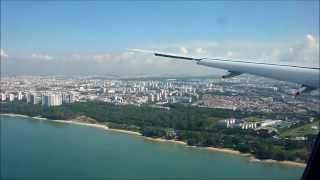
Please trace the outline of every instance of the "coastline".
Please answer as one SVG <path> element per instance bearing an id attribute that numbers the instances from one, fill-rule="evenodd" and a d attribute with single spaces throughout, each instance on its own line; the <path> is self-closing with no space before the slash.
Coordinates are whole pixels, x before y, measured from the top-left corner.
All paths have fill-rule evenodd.
<path id="1" fill-rule="evenodd" d="M 226 153 L 231 154 L 240 155 L 243 154 L 239 151 L 231 149 L 225 148 L 221 148 L 209 147 L 205 147 L 205 149 L 207 149 L 209 151 L 214 151 Z"/>
<path id="2" fill-rule="evenodd" d="M 172 143 L 184 145 L 188 146 L 186 142 L 177 140 L 170 139 L 172 140 L 167 139 L 159 138 L 145 137 L 146 140 L 147 138 L 147 140 L 159 143 Z"/>
<path id="3" fill-rule="evenodd" d="M 9 113 L 0 113 L 0 115 L 8 116 L 13 117 L 20 117 L 31 118 L 31 116 L 19 114 Z"/>
<path id="4" fill-rule="evenodd" d="M 108 126 L 101 124 L 93 124 L 80 122 L 69 120 L 49 120 L 55 122 L 68 124 L 79 125 L 90 127 L 98 128 L 109 131 L 125 133 L 127 134 L 141 136 L 141 133 L 133 131 L 118 129 L 109 128 Z M 50 119 L 45 119 L 48 120 Z"/>
<path id="5" fill-rule="evenodd" d="M 305 168 L 307 164 L 298 162 L 293 161 L 289 161 L 287 160 L 281 161 L 270 159 L 266 159 L 262 160 L 258 159 L 251 155 L 249 157 L 249 161 L 255 163 L 261 163 L 259 162 L 263 163 L 274 164 L 279 164 L 287 166 L 296 167 Z"/>
<path id="6" fill-rule="evenodd" d="M 101 124 L 96 124 L 81 122 L 76 121 L 72 120 L 52 120 L 47 118 L 43 118 L 39 116 L 32 117 L 30 116 L 20 114 L 8 113 L 0 113 L 0 116 L 21 117 L 27 118 L 31 118 L 37 120 L 43 120 L 67 124 L 78 125 L 97 128 L 109 131 L 117 132 L 132 135 L 144 137 L 147 140 L 159 143 L 171 143 L 183 145 L 187 147 L 191 147 L 208 150 L 209 151 L 219 152 L 236 155 L 241 155 L 247 157 L 248 157 L 249 162 L 256 163 L 261 163 L 278 164 L 295 167 L 305 168 L 306 167 L 306 163 L 302 163 L 293 161 L 286 161 L 288 160 L 281 161 L 270 159 L 261 160 L 256 158 L 251 154 L 246 154 L 242 153 L 239 151 L 231 149 L 225 148 L 205 147 L 191 146 L 187 145 L 187 143 L 183 141 L 176 140 L 172 140 L 160 138 L 155 138 L 142 136 L 142 134 L 138 132 L 128 130 L 118 129 L 109 128 L 107 125 Z"/>
<path id="7" fill-rule="evenodd" d="M 142 134 L 138 132 L 126 130 L 118 129 L 109 128 L 107 125 L 101 124 L 96 124 L 81 122 L 76 121 L 72 120 L 51 120 L 46 118 L 38 117 L 31 117 L 31 118 L 39 120 L 48 120 L 53 122 L 62 123 L 68 124 L 79 125 L 90 127 L 99 128 L 105 130 L 116 132 L 119 132 L 133 135 L 142 136 Z"/>

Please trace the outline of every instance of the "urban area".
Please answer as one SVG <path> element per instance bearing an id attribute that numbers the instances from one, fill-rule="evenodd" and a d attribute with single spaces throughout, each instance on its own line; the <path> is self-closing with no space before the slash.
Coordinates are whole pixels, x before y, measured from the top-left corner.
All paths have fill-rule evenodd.
<path id="1" fill-rule="evenodd" d="M 147 105 L 151 107 L 169 109 L 165 104 L 179 103 L 202 107 L 265 113 L 272 113 L 283 112 L 299 114 L 303 114 L 303 121 L 307 120 L 311 123 L 310 130 L 317 132 L 319 129 L 319 125 L 313 122 L 316 117 L 320 112 L 320 103 L 318 91 L 303 94 L 297 97 L 292 96 L 292 92 L 299 86 L 294 84 L 257 77 L 246 76 L 229 79 L 222 79 L 217 77 L 165 78 L 147 78 L 125 79 L 111 79 L 104 77 L 83 76 L 79 77 L 49 76 L 20 76 L 16 77 L 3 77 L 1 80 L 1 95 L 0 99 L 3 103 L 17 101 L 22 101 L 32 104 L 40 104 L 44 106 L 57 106 L 77 102 L 99 101 L 119 105 L 127 105 L 129 104 L 138 106 Z M 253 118 L 239 119 L 231 117 L 227 119 L 220 120 L 219 124 L 228 128 L 255 129 L 265 128 L 269 131 L 277 132 L 279 128 L 287 128 L 302 121 L 302 119 L 296 118 L 280 117 L 276 119 L 269 119 Z M 296 137 L 296 139 L 303 139 L 306 137 Z"/>

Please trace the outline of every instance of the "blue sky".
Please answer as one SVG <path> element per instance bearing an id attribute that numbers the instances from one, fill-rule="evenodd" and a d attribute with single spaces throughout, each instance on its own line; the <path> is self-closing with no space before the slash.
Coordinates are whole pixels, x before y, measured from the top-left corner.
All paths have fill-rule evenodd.
<path id="1" fill-rule="evenodd" d="M 122 51 L 127 48 L 154 48 L 186 43 L 197 42 L 248 42 L 262 44 L 268 44 L 268 49 L 272 44 L 277 45 L 286 42 L 296 42 L 310 35 L 315 39 L 319 40 L 319 1 L 279 1 L 249 2 L 241 1 L 211 2 L 207 1 L 195 2 L 163 2 L 157 1 L 153 2 L 139 1 L 131 2 L 127 1 L 119 2 L 91 2 L 71 1 L 45 2 L 31 1 L 27 2 L 19 1 L 1 1 L 1 49 L 12 57 L 38 53 L 39 57 L 46 56 L 65 56 L 73 54 L 91 54 L 118 51 Z"/>

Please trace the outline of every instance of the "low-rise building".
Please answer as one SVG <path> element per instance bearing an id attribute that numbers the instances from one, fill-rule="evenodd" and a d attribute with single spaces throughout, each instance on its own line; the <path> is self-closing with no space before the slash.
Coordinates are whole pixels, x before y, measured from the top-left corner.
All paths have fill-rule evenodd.
<path id="1" fill-rule="evenodd" d="M 260 125 L 260 127 L 270 126 L 281 123 L 283 121 L 281 120 L 276 120 L 269 119 L 265 120 L 259 123 Z"/>

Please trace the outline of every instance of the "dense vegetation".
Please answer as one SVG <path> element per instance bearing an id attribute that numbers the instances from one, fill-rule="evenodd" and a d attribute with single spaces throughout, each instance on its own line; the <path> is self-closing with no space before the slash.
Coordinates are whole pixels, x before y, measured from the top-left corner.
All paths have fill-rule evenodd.
<path id="1" fill-rule="evenodd" d="M 251 153 L 260 159 L 292 160 L 295 161 L 306 161 L 311 150 L 312 144 L 317 136 L 310 134 L 306 141 L 298 141 L 286 139 L 278 139 L 271 137 L 275 134 L 270 134 L 265 131 L 243 130 L 236 128 L 225 128 L 218 125 L 218 120 L 231 117 L 244 118 L 250 116 L 261 116 L 261 114 L 243 112 L 220 109 L 215 109 L 195 107 L 186 105 L 173 104 L 169 105 L 170 110 L 155 108 L 144 106 L 139 107 L 130 105 L 118 106 L 100 102 L 91 102 L 77 103 L 55 107 L 46 107 L 39 105 L 34 105 L 18 102 L 6 103 L 1 104 L 1 113 L 12 113 L 23 114 L 31 116 L 40 116 L 52 119 L 63 119 L 65 120 L 74 119 L 80 116 L 84 116 L 92 118 L 101 123 L 107 123 L 111 128 L 127 129 L 140 132 L 145 136 L 151 137 L 174 138 L 185 141 L 190 145 L 221 147 L 234 149 L 244 153 Z M 172 130 L 176 133 L 175 137 L 172 136 Z"/>

